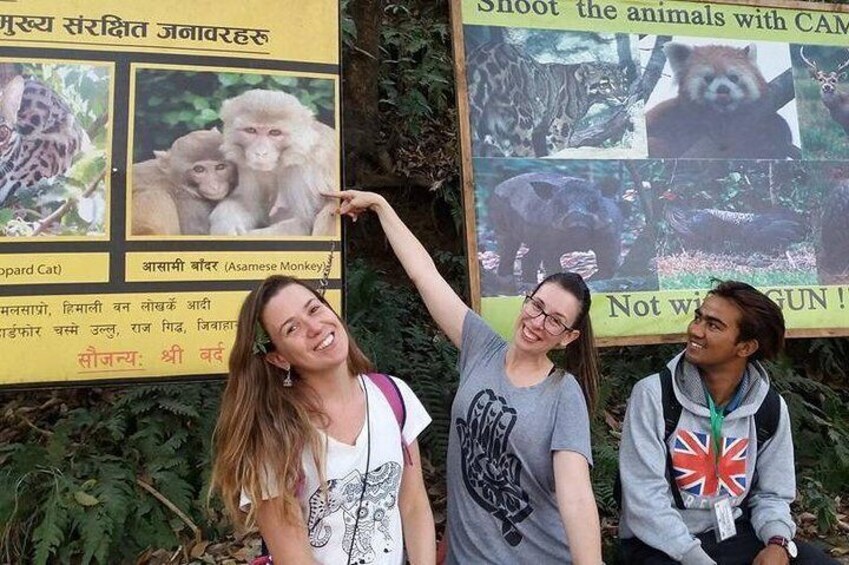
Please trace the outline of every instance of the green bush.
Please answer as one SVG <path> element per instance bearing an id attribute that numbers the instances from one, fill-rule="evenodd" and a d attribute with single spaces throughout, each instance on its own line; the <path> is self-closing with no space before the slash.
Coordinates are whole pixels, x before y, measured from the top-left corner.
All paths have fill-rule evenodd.
<path id="1" fill-rule="evenodd" d="M 386 5 L 381 37 L 381 61 L 380 78 L 382 110 L 397 116 L 397 123 L 403 127 L 406 134 L 414 136 L 420 134 L 424 122 L 446 112 L 453 103 L 453 67 L 446 5 L 438 2 L 430 3 L 413 0 L 395 0 Z"/>
<path id="2" fill-rule="evenodd" d="M 433 418 L 433 422 L 421 439 L 422 451 L 434 465 L 444 467 L 450 423 L 450 407 L 458 381 L 457 366 L 457 351 L 444 335 L 435 328 L 417 293 L 408 286 L 394 286 L 384 281 L 378 273 L 356 259 L 348 270 L 347 289 L 348 323 L 360 346 L 376 365 L 378 371 L 395 375 L 408 382 Z"/>
<path id="3" fill-rule="evenodd" d="M 116 394 L 97 391 L 65 391 L 68 399 L 81 398 L 72 409 L 64 402 L 56 402 L 43 414 L 29 414 L 44 427 L 33 425 L 28 434 L 0 447 L 0 561 L 11 563 L 123 563 L 147 548 L 176 547 L 184 539 L 194 536 L 183 519 L 151 494 L 155 490 L 194 523 L 203 525 L 205 537 L 219 533 L 217 514 L 205 514 L 204 505 L 210 470 L 210 442 L 221 386 L 197 383 L 132 387 Z M 8 408 L 6 419 L 18 424 L 23 410 Z"/>

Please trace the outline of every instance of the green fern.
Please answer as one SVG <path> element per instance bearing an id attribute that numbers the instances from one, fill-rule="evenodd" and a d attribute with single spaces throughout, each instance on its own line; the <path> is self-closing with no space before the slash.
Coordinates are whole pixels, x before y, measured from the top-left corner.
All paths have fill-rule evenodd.
<path id="1" fill-rule="evenodd" d="M 68 528 L 68 514 L 63 490 L 60 485 L 60 480 L 59 476 L 54 476 L 54 487 L 45 501 L 43 507 L 44 511 L 40 522 L 33 532 L 33 541 L 35 545 L 34 561 L 36 565 L 44 565 L 65 539 L 65 533 Z"/>
<path id="2" fill-rule="evenodd" d="M 593 453 L 592 484 L 597 504 L 604 515 L 615 515 L 618 509 L 614 494 L 614 485 L 618 470 L 618 447 L 609 436 L 596 432 L 593 437 Z"/>
<path id="3" fill-rule="evenodd" d="M 816 361 L 819 374 L 841 377 L 845 379 L 849 374 L 849 339 L 843 338 L 821 338 L 810 340 L 810 350 L 811 356 L 808 358 Z"/>
<path id="4" fill-rule="evenodd" d="M 210 439 L 221 391 L 220 384 L 195 384 L 135 386 L 105 397 L 93 391 L 78 395 L 71 409 L 47 415 L 51 432 L 47 435 L 30 432 L 22 442 L 0 447 L 0 523 L 3 535 L 0 539 L 0 561 L 14 563 L 117 563 L 149 547 L 173 547 L 180 543 L 178 535 L 193 536 L 173 513 L 136 484 L 136 476 L 146 477 L 165 497 L 202 524 L 202 502 L 208 482 Z M 210 536 L 222 525 L 207 525 Z"/>

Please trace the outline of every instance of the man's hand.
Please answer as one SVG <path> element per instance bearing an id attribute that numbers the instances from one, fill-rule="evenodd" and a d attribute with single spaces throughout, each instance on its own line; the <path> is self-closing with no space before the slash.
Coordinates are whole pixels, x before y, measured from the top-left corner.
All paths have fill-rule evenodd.
<path id="1" fill-rule="evenodd" d="M 760 551 L 753 562 L 753 565 L 788 565 L 790 560 L 787 551 L 782 547 L 775 544 L 765 546 L 767 547 Z"/>

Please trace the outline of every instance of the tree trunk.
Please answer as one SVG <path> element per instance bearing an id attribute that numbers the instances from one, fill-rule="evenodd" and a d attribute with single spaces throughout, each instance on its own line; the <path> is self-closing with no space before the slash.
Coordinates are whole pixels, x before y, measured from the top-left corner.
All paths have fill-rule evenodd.
<path id="1" fill-rule="evenodd" d="M 379 126 L 378 104 L 379 100 L 378 82 L 380 57 L 379 50 L 383 9 L 382 0 L 352 0 L 348 5 L 348 13 L 355 23 L 357 34 L 355 45 L 343 50 L 343 86 L 345 135 L 347 170 L 352 178 L 347 179 L 348 184 L 355 184 L 362 168 L 369 163 L 381 163 L 378 144 Z"/>

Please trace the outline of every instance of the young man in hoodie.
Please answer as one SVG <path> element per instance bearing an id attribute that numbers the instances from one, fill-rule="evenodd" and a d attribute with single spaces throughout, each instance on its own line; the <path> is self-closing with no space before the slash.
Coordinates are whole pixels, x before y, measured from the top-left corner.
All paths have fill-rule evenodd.
<path id="1" fill-rule="evenodd" d="M 782 311 L 766 296 L 746 283 L 725 281 L 710 290 L 687 329 L 687 348 L 668 363 L 666 370 L 637 382 L 628 403 L 620 451 L 620 474 L 623 492 L 620 531 L 624 563 L 742 564 L 837 563 L 812 546 L 793 540 L 796 528 L 789 509 L 795 495 L 794 457 L 789 416 L 785 402 L 770 387 L 769 378 L 760 360 L 772 360 L 783 350 L 785 327 Z"/>

